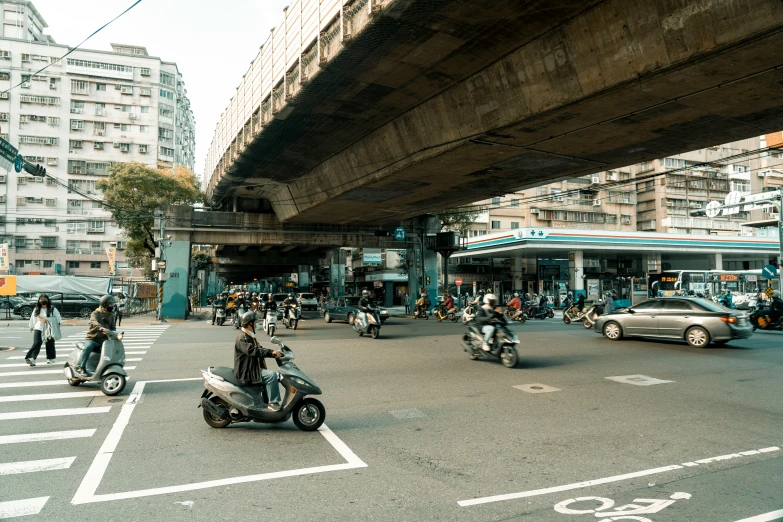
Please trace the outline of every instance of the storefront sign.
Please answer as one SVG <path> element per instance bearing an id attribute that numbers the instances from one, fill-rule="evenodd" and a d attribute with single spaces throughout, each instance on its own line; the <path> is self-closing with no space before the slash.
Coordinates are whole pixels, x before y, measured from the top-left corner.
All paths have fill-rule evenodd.
<path id="1" fill-rule="evenodd" d="M 8 244 L 0 244 L 0 270 L 4 271 L 8 271 L 9 267 L 9 251 Z"/>
<path id="2" fill-rule="evenodd" d="M 363 251 L 363 265 L 382 265 L 382 258 L 381 249 L 372 249 L 364 248 Z"/>
<path id="3" fill-rule="evenodd" d="M 12 296 L 17 294 L 16 286 L 16 276 L 4 276 L 0 275 L 0 295 L 8 296 Z"/>

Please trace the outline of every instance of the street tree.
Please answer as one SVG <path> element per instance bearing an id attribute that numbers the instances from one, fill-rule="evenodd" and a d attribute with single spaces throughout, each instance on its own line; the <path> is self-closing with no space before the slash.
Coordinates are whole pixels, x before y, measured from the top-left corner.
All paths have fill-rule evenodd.
<path id="1" fill-rule="evenodd" d="M 156 210 L 163 205 L 191 205 L 204 200 L 199 181 L 193 172 L 183 166 L 178 166 L 171 169 L 156 169 L 140 163 L 119 163 L 110 168 L 108 177 L 99 181 L 96 186 L 103 194 L 103 204 L 110 211 L 114 219 L 123 230 L 127 239 L 125 255 L 131 266 L 143 269 L 146 275 L 151 275 L 151 261 L 155 255 L 154 217 Z"/>
<path id="2" fill-rule="evenodd" d="M 463 237 L 467 235 L 468 231 L 470 230 L 476 219 L 484 209 L 469 205 L 442 210 L 436 214 L 441 224 L 441 229 L 457 232 Z"/>

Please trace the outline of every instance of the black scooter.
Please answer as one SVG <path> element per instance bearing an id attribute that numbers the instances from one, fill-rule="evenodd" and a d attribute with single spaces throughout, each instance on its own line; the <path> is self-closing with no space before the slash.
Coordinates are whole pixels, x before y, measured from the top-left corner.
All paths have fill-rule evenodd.
<path id="1" fill-rule="evenodd" d="M 772 319 L 771 308 L 769 305 L 760 305 L 750 316 L 750 320 L 754 331 L 758 329 L 769 331 L 778 331 L 783 330 L 783 314 L 775 320 Z"/>
<path id="2" fill-rule="evenodd" d="M 518 359 L 518 352 L 519 338 L 517 334 L 509 328 L 510 321 L 505 316 L 498 314 L 493 321 L 493 326 L 495 326 L 495 332 L 489 352 L 482 349 L 484 336 L 479 326 L 474 323 L 468 324 L 468 332 L 463 336 L 462 345 L 465 352 L 469 353 L 471 359 L 475 360 L 480 359 L 497 359 L 505 366 L 509 368 L 513 368 L 517 365 Z"/>

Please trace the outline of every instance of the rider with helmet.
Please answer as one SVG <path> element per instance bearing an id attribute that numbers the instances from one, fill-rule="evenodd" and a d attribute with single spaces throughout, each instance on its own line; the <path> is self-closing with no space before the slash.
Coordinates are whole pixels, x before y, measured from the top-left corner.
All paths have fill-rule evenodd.
<path id="1" fill-rule="evenodd" d="M 212 304 L 213 309 L 212 320 L 212 325 L 215 324 L 217 309 L 226 307 L 225 293 L 218 295 L 215 299 Z"/>
<path id="2" fill-rule="evenodd" d="M 107 331 L 115 331 L 115 321 L 114 308 L 116 301 L 114 297 L 110 295 L 105 295 L 99 299 L 99 307 L 91 313 L 83 351 L 77 366 L 74 368 L 76 372 L 87 376 L 91 376 L 91 372 L 86 369 L 86 365 L 89 358 L 93 351 L 100 352 L 103 342 L 108 340 Z"/>
<path id="3" fill-rule="evenodd" d="M 361 295 L 358 305 L 357 315 L 355 320 L 359 321 L 360 326 L 366 329 L 367 325 L 367 321 L 366 314 L 375 307 L 369 293 L 368 289 L 363 289 Z"/>
<path id="4" fill-rule="evenodd" d="M 426 311 L 429 307 L 429 301 L 427 292 L 422 292 L 419 299 L 416 302 L 416 306 L 414 310 L 414 316 L 421 310 Z"/>
<path id="5" fill-rule="evenodd" d="M 523 304 L 519 296 L 518 292 L 515 292 L 512 299 L 508 302 L 506 306 L 514 310 L 514 312 L 511 316 L 512 319 L 516 319 L 522 312 L 521 308 Z"/>
<path id="6" fill-rule="evenodd" d="M 235 341 L 234 364 L 234 374 L 244 388 L 254 393 L 258 396 L 262 395 L 260 386 L 265 386 L 269 400 L 266 411 L 279 411 L 281 400 L 277 374 L 267 369 L 264 359 L 270 357 L 279 358 L 283 356 L 281 352 L 268 349 L 262 347 L 255 336 L 255 325 L 258 315 L 252 310 L 242 315 L 240 320 L 242 328 Z"/>
<path id="7" fill-rule="evenodd" d="M 781 299 L 781 292 L 778 290 L 773 290 L 770 302 L 770 319 L 773 323 L 779 320 L 779 319 L 783 314 L 783 299 Z"/>
<path id="8" fill-rule="evenodd" d="M 497 297 L 493 294 L 489 293 L 484 296 L 483 304 L 477 312 L 474 321 L 481 326 L 481 330 L 484 335 L 484 338 L 482 348 L 485 351 L 491 351 L 490 344 L 489 344 L 493 337 L 495 330 L 494 321 L 497 315 L 495 308 L 497 304 Z"/>
<path id="9" fill-rule="evenodd" d="M 289 309 L 293 306 L 298 306 L 298 302 L 295 296 L 295 294 L 291 293 L 289 293 L 287 297 L 283 302 L 282 304 L 285 308 L 284 313 L 284 318 L 287 314 Z"/>

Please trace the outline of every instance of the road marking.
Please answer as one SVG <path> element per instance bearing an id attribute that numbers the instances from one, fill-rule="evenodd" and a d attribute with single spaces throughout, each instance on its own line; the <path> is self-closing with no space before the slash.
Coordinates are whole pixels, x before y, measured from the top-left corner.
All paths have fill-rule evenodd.
<path id="1" fill-rule="evenodd" d="M 10 383 L 0 383 L 0 389 L 9 388 L 21 388 L 30 387 L 49 386 L 53 386 L 58 385 L 62 386 L 67 384 L 65 380 L 59 379 L 61 380 L 39 381 L 16 382 Z"/>
<path id="2" fill-rule="evenodd" d="M 87 429 L 85 430 L 76 430 L 38 433 L 0 436 L 0 445 L 4 444 L 51 441 L 56 440 L 61 440 L 77 438 L 88 438 L 93 436 L 97 429 Z"/>
<path id="3" fill-rule="evenodd" d="M 768 522 L 783 519 L 783 509 L 767 513 L 736 521 L 737 522 Z"/>
<path id="4" fill-rule="evenodd" d="M 14 501 L 0 502 L 0 520 L 2 520 L 29 515 L 34 515 L 39 513 L 50 497 L 41 497 Z"/>
<path id="5" fill-rule="evenodd" d="M 689 463 L 685 463 L 681 465 L 672 465 L 619 475 L 564 485 L 515 493 L 498 495 L 459 501 L 457 502 L 459 506 L 464 507 L 495 502 L 538 496 L 564 491 L 579 489 L 591 486 L 615 482 L 682 469 L 690 465 L 699 466 L 695 463 L 709 463 L 732 458 L 743 457 L 740 453 L 709 458 Z M 757 450 L 760 453 L 765 453 L 779 451 L 780 447 L 770 447 Z"/>
<path id="6" fill-rule="evenodd" d="M 52 409 L 54 410 L 39 410 L 16 412 L 0 413 L 0 420 L 10 420 L 36 418 L 78 415 L 93 414 L 108 413 L 112 407 L 108 406 L 106 407 L 82 408 Z"/>
<path id="7" fill-rule="evenodd" d="M 28 375 L 58 374 L 63 374 L 63 369 L 43 370 L 34 370 L 19 372 L 0 372 L 0 377 Z M 134 366 L 127 366 L 123 368 L 126 370 L 134 370 L 137 368 Z"/>
<path id="8" fill-rule="evenodd" d="M 127 356 L 128 355 L 142 355 L 148 353 L 145 351 L 135 351 L 133 352 L 125 352 Z"/>
<path id="9" fill-rule="evenodd" d="M 544 384 L 534 383 L 535 384 L 517 385 L 511 387 L 528 393 L 533 393 L 533 394 L 554 392 L 562 390 Z"/>
<path id="10" fill-rule="evenodd" d="M 122 409 L 110 432 L 88 470 L 71 502 L 73 505 L 143 497 L 197 490 L 216 487 L 288 477 L 367 467 L 365 463 L 335 434 L 324 423 L 318 430 L 346 462 L 342 464 L 330 465 L 244 476 L 187 484 L 110 494 L 95 494 L 107 469 L 114 452 L 137 404 L 139 404 L 146 384 L 191 381 L 201 381 L 201 377 L 169 380 L 143 381 L 137 382 Z"/>
<path id="11" fill-rule="evenodd" d="M 66 469 L 70 467 L 76 457 L 74 457 L 14 462 L 0 464 L 0 476 L 16 474 L 28 473 Z"/>
<path id="12" fill-rule="evenodd" d="M 101 390 L 92 390 L 88 391 L 58 393 L 40 394 L 22 395 L 0 397 L 0 403 L 13 402 L 33 401 L 38 400 L 66 399 L 97 396 L 102 395 Z"/>
<path id="13" fill-rule="evenodd" d="M 605 379 L 627 384 L 631 384 L 639 386 L 647 386 L 660 384 L 673 383 L 674 381 L 658 379 L 656 378 L 638 374 L 636 375 L 605 377 Z"/>
<path id="14" fill-rule="evenodd" d="M 12 356 L 7 358 L 7 359 L 12 360 L 19 360 L 27 358 L 24 356 Z M 67 359 L 68 356 L 66 355 L 59 355 L 61 356 L 57 356 L 56 359 Z"/>

